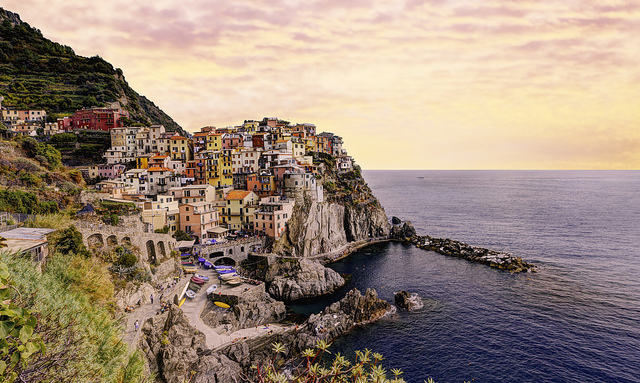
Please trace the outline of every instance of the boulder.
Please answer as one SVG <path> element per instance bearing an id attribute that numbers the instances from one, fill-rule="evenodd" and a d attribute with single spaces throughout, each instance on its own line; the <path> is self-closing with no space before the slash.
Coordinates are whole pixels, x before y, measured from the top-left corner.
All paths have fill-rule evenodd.
<path id="1" fill-rule="evenodd" d="M 340 274 L 333 270 L 324 266 L 318 262 L 303 259 L 293 265 L 291 263 L 283 264 L 277 275 L 271 282 L 268 291 L 270 295 L 276 299 L 288 302 L 294 301 L 302 299 L 312 298 L 331 293 L 345 284 L 345 280 Z"/>
<path id="2" fill-rule="evenodd" d="M 395 303 L 397 306 L 406 310 L 410 310 L 414 307 L 415 303 L 410 300 L 410 296 L 411 297 L 409 292 L 403 290 L 396 293 L 394 297 Z"/>
<path id="3" fill-rule="evenodd" d="M 221 311 L 213 304 L 213 300 L 209 301 L 202 311 L 201 317 L 202 321 L 210 327 L 215 328 L 219 326 L 225 326 L 228 331 L 235 331 L 240 329 L 254 327 L 263 324 L 277 322 L 283 319 L 286 313 L 286 308 L 283 302 L 274 299 L 263 291 L 262 293 L 241 298 L 230 310 Z M 210 296 L 211 299 L 215 296 Z"/>
<path id="4" fill-rule="evenodd" d="M 394 225 L 398 225 L 402 222 L 401 219 L 395 216 L 393 216 L 391 220 L 391 223 Z"/>

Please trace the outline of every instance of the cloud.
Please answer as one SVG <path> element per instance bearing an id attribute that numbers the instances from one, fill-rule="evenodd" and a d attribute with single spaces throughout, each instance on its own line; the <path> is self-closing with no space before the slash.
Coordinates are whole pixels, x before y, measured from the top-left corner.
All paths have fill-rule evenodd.
<path id="1" fill-rule="evenodd" d="M 461 0 L 353 1 L 240 0 L 232 2 L 193 0 L 177 3 L 168 0 L 140 3 L 117 0 L 107 3 L 70 0 L 9 0 L 5 8 L 20 13 L 23 19 L 42 30 L 47 37 L 73 47 L 80 55 L 100 55 L 124 71 L 130 84 L 158 104 L 189 131 L 205 125 L 225 126 L 253 118 L 280 115 L 295 121 L 313 122 L 352 141 L 344 143 L 365 168 L 436 168 L 590 167 L 640 167 L 635 127 L 640 119 L 640 110 L 630 101 L 638 98 L 640 52 L 635 35 L 640 28 L 640 3 L 620 0 L 598 3 L 521 0 L 488 0 L 481 3 Z M 439 142 L 426 151 L 420 147 L 423 142 Z M 381 161 L 380 152 L 397 153 Z M 598 153 L 597 143 L 606 148 Z M 597 130 L 604 125 L 608 133 Z"/>

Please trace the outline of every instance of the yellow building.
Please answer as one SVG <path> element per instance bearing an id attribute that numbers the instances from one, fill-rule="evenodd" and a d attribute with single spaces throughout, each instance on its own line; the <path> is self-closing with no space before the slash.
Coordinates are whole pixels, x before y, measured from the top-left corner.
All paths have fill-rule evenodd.
<path id="1" fill-rule="evenodd" d="M 210 133 L 206 138 L 206 149 L 212 151 L 218 151 L 222 149 L 222 134 L 214 133 Z"/>
<path id="2" fill-rule="evenodd" d="M 223 149 L 219 158 L 220 180 L 220 184 L 217 186 L 233 186 L 233 174 L 232 157 L 233 149 Z"/>
<path id="3" fill-rule="evenodd" d="M 171 158 L 173 160 L 185 162 L 187 161 L 191 161 L 194 159 L 193 148 L 193 144 L 192 140 L 182 136 L 174 136 L 169 139 Z"/>
<path id="4" fill-rule="evenodd" d="M 221 208 L 221 213 L 220 215 L 223 226 L 225 223 L 229 230 L 235 230 L 239 231 L 252 232 L 254 227 L 254 212 L 258 207 L 259 197 L 254 193 L 250 191 L 236 190 L 231 190 L 226 196 L 226 202 L 225 206 Z"/>

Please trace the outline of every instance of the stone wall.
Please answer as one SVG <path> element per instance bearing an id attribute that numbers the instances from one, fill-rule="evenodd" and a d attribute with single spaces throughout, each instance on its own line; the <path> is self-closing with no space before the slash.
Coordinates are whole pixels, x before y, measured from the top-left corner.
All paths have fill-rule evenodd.
<path id="1" fill-rule="evenodd" d="M 176 240 L 168 234 L 160 234 L 152 232 L 147 232 L 146 226 L 140 219 L 140 215 L 136 215 L 124 216 L 120 217 L 120 223 L 116 226 L 107 225 L 95 217 L 91 219 L 78 220 L 74 222 L 74 225 L 83 236 L 83 241 L 88 248 L 104 251 L 120 246 L 124 246 L 137 248 L 144 261 L 155 263 L 159 263 L 169 258 L 176 245 Z"/>

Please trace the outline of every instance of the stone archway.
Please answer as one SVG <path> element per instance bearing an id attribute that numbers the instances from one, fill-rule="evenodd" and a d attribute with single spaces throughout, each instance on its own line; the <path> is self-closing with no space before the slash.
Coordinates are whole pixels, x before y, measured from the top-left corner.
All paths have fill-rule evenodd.
<path id="1" fill-rule="evenodd" d="M 222 265 L 229 266 L 236 266 L 236 262 L 233 258 L 227 257 L 222 257 L 214 261 L 214 265 L 218 266 Z"/>
<path id="2" fill-rule="evenodd" d="M 157 244 L 158 252 L 161 259 L 164 259 L 167 255 L 165 248 L 164 242 L 163 241 L 159 241 Z"/>
<path id="3" fill-rule="evenodd" d="M 210 259 L 216 258 L 218 257 L 222 257 L 224 256 L 224 252 L 222 251 L 218 251 L 214 252 L 209 255 Z"/>
<path id="4" fill-rule="evenodd" d="M 157 258 L 156 254 L 155 247 L 153 240 L 148 240 L 146 243 L 147 253 L 148 259 L 150 263 L 156 264 L 157 262 Z"/>
<path id="5" fill-rule="evenodd" d="M 87 243 L 89 248 L 94 248 L 99 249 L 103 247 L 104 243 L 102 234 L 97 233 L 90 235 L 87 239 Z"/>
<path id="6" fill-rule="evenodd" d="M 123 245 L 130 248 L 132 247 L 132 243 L 130 237 L 123 237 L 121 241 Z"/>
<path id="7" fill-rule="evenodd" d="M 118 244 L 117 238 L 115 235 L 112 235 L 108 236 L 106 241 L 108 246 L 117 246 Z"/>

